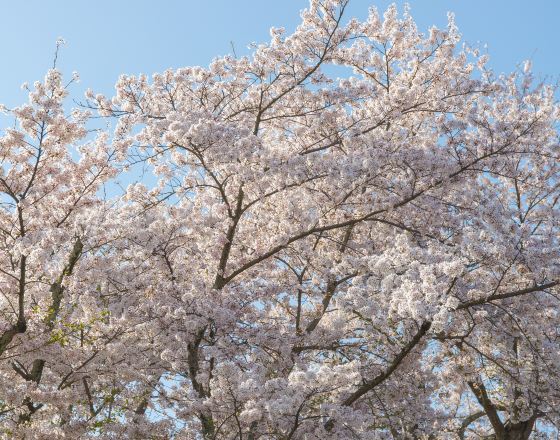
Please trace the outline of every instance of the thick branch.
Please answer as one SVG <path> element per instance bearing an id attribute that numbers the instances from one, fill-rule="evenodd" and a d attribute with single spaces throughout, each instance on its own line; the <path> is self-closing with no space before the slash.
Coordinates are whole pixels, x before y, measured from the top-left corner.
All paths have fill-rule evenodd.
<path id="1" fill-rule="evenodd" d="M 78 237 L 70 254 L 68 263 L 61 274 L 56 281 L 51 284 L 50 293 L 51 291 L 52 303 L 46 321 L 48 327 L 52 329 L 54 327 L 54 323 L 58 316 L 64 291 L 64 287 L 62 284 L 65 276 L 71 276 L 74 267 L 81 255 L 83 248 L 83 244 Z"/>
<path id="2" fill-rule="evenodd" d="M 463 309 L 467 309 L 474 306 L 484 304 L 496 300 L 504 299 L 519 296 L 530 293 L 542 291 L 556 286 L 560 283 L 559 281 L 554 281 L 545 284 L 537 285 L 527 288 L 509 292 L 497 294 L 492 295 L 487 297 L 469 301 L 462 303 L 457 307 L 457 310 Z"/>
<path id="3" fill-rule="evenodd" d="M 221 289 L 225 284 L 224 276 L 231 249 L 237 226 L 243 213 L 242 202 L 243 204 L 244 194 L 241 186 L 239 190 L 235 212 L 232 218 L 232 222 L 226 234 L 226 242 L 223 247 L 218 266 L 217 274 L 214 283 L 214 288 Z"/>
<path id="4" fill-rule="evenodd" d="M 343 401 L 342 405 L 346 406 L 350 406 L 367 393 L 388 379 L 401 363 L 406 356 L 416 347 L 422 338 L 428 331 L 430 328 L 432 323 L 429 321 L 425 321 L 420 327 L 414 337 L 401 350 L 386 370 L 371 380 L 365 382 L 353 393 Z M 331 431 L 335 424 L 335 419 L 330 419 L 324 424 L 326 431 Z"/>
<path id="5" fill-rule="evenodd" d="M 403 360 L 418 344 L 424 335 L 427 333 L 431 326 L 431 322 L 426 320 L 420 327 L 414 336 L 401 350 L 386 370 L 371 380 L 365 382 L 353 393 L 349 397 L 344 400 L 343 405 L 350 406 L 365 394 L 386 380 L 396 370 Z"/>
<path id="6" fill-rule="evenodd" d="M 199 347 L 204 335 L 206 327 L 200 330 L 197 334 L 194 341 L 187 346 L 188 359 L 187 360 L 189 377 L 194 390 L 200 398 L 205 398 L 209 396 L 204 387 L 197 379 L 197 375 L 199 370 Z M 212 438 L 215 430 L 212 414 L 201 411 L 198 416 L 202 424 L 204 438 Z"/>
<path id="7" fill-rule="evenodd" d="M 496 434 L 497 440 L 505 440 L 505 428 L 498 415 L 497 409 L 493 404 L 487 393 L 486 389 L 481 381 L 475 382 L 469 381 L 468 384 L 471 390 L 484 410 Z"/>
<path id="8" fill-rule="evenodd" d="M 468 416 L 464 419 L 458 432 L 458 435 L 461 440 L 465 440 L 465 433 L 468 427 L 477 420 L 482 417 L 486 415 L 484 411 L 479 411 Z"/>
<path id="9" fill-rule="evenodd" d="M 25 315 L 25 295 L 26 273 L 26 256 L 22 255 L 20 258 L 20 275 L 18 281 L 18 317 L 17 322 L 13 325 L 0 336 L 0 355 L 3 354 L 17 333 L 25 333 L 27 326 Z"/>
<path id="10" fill-rule="evenodd" d="M 324 295 L 322 302 L 322 308 L 321 312 L 318 317 L 317 317 L 310 322 L 305 329 L 306 333 L 310 333 L 313 332 L 325 314 L 335 293 L 338 286 L 344 282 L 356 276 L 356 272 L 343 278 L 339 280 L 333 281 L 329 281 L 327 284 L 327 288 Z"/>

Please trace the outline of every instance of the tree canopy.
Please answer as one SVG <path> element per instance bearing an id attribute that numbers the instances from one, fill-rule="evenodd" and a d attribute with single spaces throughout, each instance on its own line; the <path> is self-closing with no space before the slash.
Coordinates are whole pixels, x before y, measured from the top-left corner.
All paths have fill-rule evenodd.
<path id="1" fill-rule="evenodd" d="M 29 89 L 29 103 L 4 111 L 13 121 L 0 136 L 0 433 L 10 439 L 332 439 L 507 439 L 553 438 L 560 423 L 559 208 L 559 109 L 552 85 L 534 82 L 530 64 L 508 76 L 493 74 L 485 56 L 463 44 L 451 15 L 447 28 L 420 32 L 407 9 L 401 15 L 393 5 L 382 16 L 372 7 L 365 22 L 344 17 L 347 0 L 311 0 L 293 34 L 271 28 L 271 42 L 256 46 L 249 57 L 217 57 L 208 68 L 188 67 L 147 76 L 120 76 L 113 98 L 89 91 L 80 106 L 68 113 L 65 103 L 72 87 L 55 68 Z"/>

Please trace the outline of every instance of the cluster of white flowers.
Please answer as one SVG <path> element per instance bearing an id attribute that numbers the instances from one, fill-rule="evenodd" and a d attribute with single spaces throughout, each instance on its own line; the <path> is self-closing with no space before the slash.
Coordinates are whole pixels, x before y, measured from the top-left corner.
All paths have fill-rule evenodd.
<path id="1" fill-rule="evenodd" d="M 452 15 L 447 28 L 419 32 L 407 8 L 402 16 L 393 5 L 382 16 L 372 7 L 365 21 L 343 19 L 348 0 L 312 0 L 294 33 L 272 28 L 270 44 L 256 45 L 251 57 L 218 57 L 208 68 L 189 67 L 153 75 L 120 76 L 114 98 L 86 91 L 87 109 L 65 112 L 64 100 L 71 89 L 55 68 L 40 82 L 27 86 L 29 103 L 13 109 L 0 108 L 17 121 L 0 135 L 0 437 L 17 438 L 337 439 L 453 439 L 490 437 L 523 439 L 553 433 L 558 426 L 560 366 L 558 291 L 560 272 L 559 108 L 551 86 L 533 85 L 530 62 L 517 75 L 494 77 L 477 51 L 461 47 Z M 116 123 L 90 134 L 94 113 Z M 332 65 L 341 66 L 348 75 L 334 79 Z"/>

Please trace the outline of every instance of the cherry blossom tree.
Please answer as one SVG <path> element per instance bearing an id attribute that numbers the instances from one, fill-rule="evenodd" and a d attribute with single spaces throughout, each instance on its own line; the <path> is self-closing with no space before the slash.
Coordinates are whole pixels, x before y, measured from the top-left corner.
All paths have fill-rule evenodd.
<path id="1" fill-rule="evenodd" d="M 5 438 L 260 439 L 505 439 L 552 438 L 560 424 L 559 265 L 559 108 L 551 85 L 534 83 L 529 63 L 510 76 L 496 76 L 486 65 L 486 57 L 462 44 L 451 15 L 447 28 L 419 32 L 408 10 L 400 15 L 393 5 L 382 16 L 372 7 L 365 22 L 344 17 L 348 0 L 312 0 L 294 34 L 272 28 L 270 43 L 256 46 L 250 56 L 216 58 L 208 68 L 188 67 L 148 76 L 121 76 L 113 98 L 90 92 L 81 108 L 66 115 L 64 104 L 68 86 L 55 68 L 29 90 L 29 104 L 5 112 L 15 123 L 0 137 L 1 244 L 0 427 Z M 93 116 L 115 121 L 112 131 L 90 128 L 99 124 Z M 133 182 L 121 193 L 117 182 Z"/>

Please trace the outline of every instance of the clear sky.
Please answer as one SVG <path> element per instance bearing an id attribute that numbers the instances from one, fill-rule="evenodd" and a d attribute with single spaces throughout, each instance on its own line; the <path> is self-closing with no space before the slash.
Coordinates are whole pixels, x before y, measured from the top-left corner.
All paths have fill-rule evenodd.
<path id="1" fill-rule="evenodd" d="M 37 0 L 2 0 L 1 5 L 0 41 L 3 62 L 0 86 L 0 101 L 11 107 L 20 104 L 26 97 L 19 87 L 24 82 L 42 78 L 52 62 L 56 39 L 61 36 L 68 42 L 61 51 L 58 65 L 69 78 L 73 70 L 79 71 L 82 81 L 71 93 L 81 95 L 86 86 L 97 92 L 110 93 L 119 74 L 153 73 L 167 68 L 191 65 L 206 65 L 213 57 L 231 52 L 232 41 L 238 54 L 246 53 L 248 43 L 267 41 L 271 25 L 292 30 L 298 23 L 300 10 L 307 6 L 307 0 Z M 510 72 L 525 59 L 532 58 L 535 73 L 556 82 L 560 76 L 560 0 L 409 0 L 413 15 L 423 31 L 433 24 L 445 26 L 447 10 L 455 12 L 456 20 L 465 40 L 471 44 L 487 44 L 492 66 L 497 72 Z M 348 15 L 364 17 L 370 5 L 376 5 L 382 11 L 392 2 L 387 0 L 352 0 Z M 402 10 L 403 1 L 396 1 Z"/>

